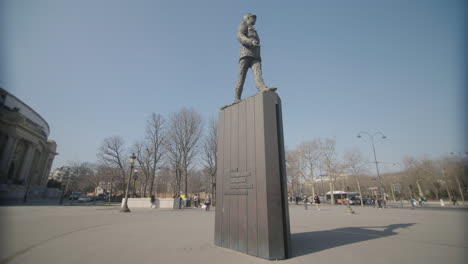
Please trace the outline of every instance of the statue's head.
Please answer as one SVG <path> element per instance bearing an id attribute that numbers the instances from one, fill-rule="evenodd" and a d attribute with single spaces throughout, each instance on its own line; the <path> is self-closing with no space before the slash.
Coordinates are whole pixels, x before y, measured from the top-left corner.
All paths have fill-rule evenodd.
<path id="1" fill-rule="evenodd" d="M 255 25 L 256 19 L 256 15 L 250 13 L 246 13 L 243 17 L 243 22 L 244 20 L 247 25 Z"/>

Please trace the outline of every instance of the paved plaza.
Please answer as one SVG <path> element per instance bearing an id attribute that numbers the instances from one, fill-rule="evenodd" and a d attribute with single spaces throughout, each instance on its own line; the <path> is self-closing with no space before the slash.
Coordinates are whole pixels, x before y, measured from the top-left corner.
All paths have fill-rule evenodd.
<path id="1" fill-rule="evenodd" d="M 206 263 L 269 263 L 270 261 L 257 258 L 214 246 L 213 242 L 214 230 L 214 211 L 206 212 L 200 209 L 173 210 L 165 209 L 135 209 L 129 214 L 119 213 L 119 206 L 1 206 L 0 210 L 1 230 L 0 264 L 11 263 L 140 263 Z M 306 211 L 303 206 L 292 205 L 290 209 L 293 257 L 280 262 L 287 263 L 436 263 L 466 263 L 468 246 L 467 210 L 397 209 L 382 209 L 354 207 L 356 214 L 348 214 L 343 206 L 325 206 L 319 211 L 312 207 Z"/>

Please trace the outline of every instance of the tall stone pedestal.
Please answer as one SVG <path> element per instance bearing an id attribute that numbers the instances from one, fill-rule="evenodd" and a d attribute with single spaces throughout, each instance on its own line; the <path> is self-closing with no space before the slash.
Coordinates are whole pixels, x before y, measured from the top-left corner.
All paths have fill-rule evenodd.
<path id="1" fill-rule="evenodd" d="M 215 245 L 266 259 L 284 259 L 290 257 L 290 235 L 285 164 L 281 103 L 280 99 L 275 92 L 263 92 L 220 110 L 218 124 L 217 184 L 216 199 L 215 238 Z"/>

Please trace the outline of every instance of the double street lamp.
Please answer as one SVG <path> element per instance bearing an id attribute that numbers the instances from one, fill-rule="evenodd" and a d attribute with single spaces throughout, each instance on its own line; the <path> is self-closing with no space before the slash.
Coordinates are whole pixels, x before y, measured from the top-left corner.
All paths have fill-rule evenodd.
<path id="1" fill-rule="evenodd" d="M 120 212 L 130 212 L 130 210 L 128 207 L 128 198 L 129 190 L 131 182 L 134 165 L 136 158 L 135 153 L 131 153 L 133 154 L 130 157 L 130 173 L 127 184 L 126 189 L 124 200 L 121 207 Z"/>
<path id="2" fill-rule="evenodd" d="M 383 133 L 379 132 L 378 132 L 371 134 L 367 132 L 360 132 L 357 136 L 358 138 L 362 138 L 362 135 L 366 135 L 370 139 L 372 146 L 374 157 L 374 162 L 376 167 L 377 175 L 379 183 L 379 189 L 380 197 L 385 200 L 384 196 L 384 192 L 382 182 L 379 171 L 375 148 L 374 141 L 374 137 L 378 135 L 382 138 L 380 139 L 386 139 L 386 137 Z"/>

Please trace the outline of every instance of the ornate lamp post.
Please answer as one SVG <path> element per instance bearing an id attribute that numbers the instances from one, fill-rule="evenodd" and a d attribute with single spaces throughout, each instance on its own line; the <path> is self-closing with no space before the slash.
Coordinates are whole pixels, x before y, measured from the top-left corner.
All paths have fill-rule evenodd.
<path id="1" fill-rule="evenodd" d="M 121 207 L 120 212 L 130 212 L 130 210 L 128 207 L 128 195 L 132 177 L 132 173 L 134 166 L 134 162 L 135 164 L 136 157 L 134 153 L 132 153 L 132 154 L 130 157 L 130 173 L 127 184 L 126 189 L 124 201 Z"/>
<path id="2" fill-rule="evenodd" d="M 356 136 L 361 139 L 362 135 L 367 135 L 371 141 L 374 157 L 374 162 L 376 167 L 377 175 L 379 182 L 379 193 L 382 199 L 383 198 L 384 200 L 384 192 L 382 182 L 379 171 L 375 148 L 374 143 L 374 136 L 379 135 L 380 135 L 382 139 L 386 139 L 386 137 L 383 133 L 379 132 L 377 132 L 373 134 L 371 134 L 367 132 L 361 132 Z"/>
<path id="3" fill-rule="evenodd" d="M 135 169 L 133 178 L 134 180 L 132 195 L 133 198 L 135 198 L 135 187 L 136 181 L 138 178 L 138 171 L 139 170 Z"/>

